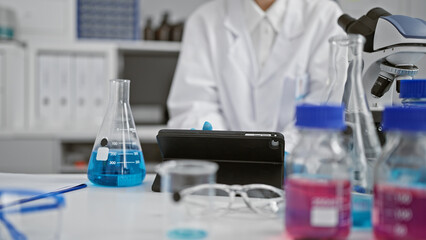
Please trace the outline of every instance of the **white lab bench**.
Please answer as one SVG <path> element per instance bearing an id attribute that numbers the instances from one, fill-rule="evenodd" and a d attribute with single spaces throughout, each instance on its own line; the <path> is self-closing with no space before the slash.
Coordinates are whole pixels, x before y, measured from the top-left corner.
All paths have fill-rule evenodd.
<path id="1" fill-rule="evenodd" d="M 61 234 L 61 240 L 88 239 L 119 239 L 123 240 L 132 239 L 162 239 L 162 198 L 161 193 L 151 192 L 151 185 L 154 178 L 154 174 L 148 174 L 141 186 L 122 188 L 103 187 L 94 185 L 89 182 L 85 174 L 24 174 L 0 173 L 0 188 L 28 188 L 46 191 L 51 191 L 61 187 L 83 183 L 87 183 L 89 187 L 64 194 L 66 203 L 63 214 Z M 275 240 L 289 239 L 283 235 L 284 229 L 283 219 L 261 219 L 251 218 L 247 219 L 226 217 L 222 217 L 212 224 L 212 239 L 232 239 Z M 349 240 L 368 240 L 373 239 L 372 232 L 352 231 Z"/>

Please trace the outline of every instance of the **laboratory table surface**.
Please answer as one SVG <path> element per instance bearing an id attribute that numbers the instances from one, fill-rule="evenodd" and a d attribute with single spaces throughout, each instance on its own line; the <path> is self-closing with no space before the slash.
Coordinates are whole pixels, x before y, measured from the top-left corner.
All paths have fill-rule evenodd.
<path id="1" fill-rule="evenodd" d="M 27 188 L 45 191 L 52 191 L 65 186 L 83 183 L 87 183 L 89 187 L 64 194 L 66 203 L 63 213 L 61 232 L 61 240 L 78 239 L 120 239 L 124 240 L 131 239 L 162 239 L 162 226 L 163 220 L 162 195 L 151 191 L 151 185 L 154 178 L 154 174 L 148 174 L 142 185 L 134 187 L 120 188 L 103 187 L 91 184 L 85 174 L 52 174 L 47 175 L 0 173 L 0 188 Z M 212 223 L 211 229 L 212 233 L 210 239 L 262 239 L 270 240 L 287 239 L 284 234 L 283 218 L 269 219 L 253 217 L 249 218 L 235 218 L 223 216 Z M 349 240 L 356 240 L 373 239 L 371 231 L 362 231 L 352 230 Z"/>

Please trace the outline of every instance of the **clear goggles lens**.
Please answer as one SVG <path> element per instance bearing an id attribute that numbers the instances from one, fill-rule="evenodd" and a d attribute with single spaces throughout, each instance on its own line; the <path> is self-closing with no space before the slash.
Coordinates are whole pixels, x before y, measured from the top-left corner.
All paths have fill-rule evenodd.
<path id="1" fill-rule="evenodd" d="M 186 189 L 185 189 L 179 193 L 179 197 L 183 204 L 187 205 L 191 215 L 211 214 L 216 215 L 221 215 L 229 212 L 230 210 L 249 211 L 264 215 L 273 216 L 277 215 L 283 204 L 283 190 L 267 185 L 260 184 L 244 185 L 245 186 L 235 185 L 232 186 L 220 184 L 204 184 Z"/>

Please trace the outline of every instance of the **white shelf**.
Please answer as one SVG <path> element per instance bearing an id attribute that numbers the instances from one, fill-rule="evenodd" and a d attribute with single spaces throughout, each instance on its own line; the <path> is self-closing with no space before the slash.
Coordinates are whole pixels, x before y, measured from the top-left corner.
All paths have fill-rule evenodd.
<path id="1" fill-rule="evenodd" d="M 179 52 L 181 47 L 181 43 L 179 42 L 163 41 L 136 41 L 132 42 L 126 42 L 118 43 L 116 48 L 120 51 L 132 52 L 137 51 L 144 51 L 165 52 Z"/>
<path id="2" fill-rule="evenodd" d="M 61 173 L 86 173 L 87 171 L 87 167 L 78 167 L 70 165 L 62 165 L 60 169 Z"/>
<path id="3" fill-rule="evenodd" d="M 46 130 L 40 129 L 36 130 L 14 131 L 0 132 L 0 139 L 11 138 L 41 138 L 58 139 L 62 141 L 71 142 L 93 141 L 96 137 L 98 129 L 96 128 L 89 129 L 83 129 L 67 130 L 63 129 L 59 130 Z M 156 143 L 156 136 L 159 130 L 168 127 L 165 125 L 142 125 L 137 127 L 136 126 L 139 138 L 142 142 L 151 143 Z"/>
<path id="4" fill-rule="evenodd" d="M 86 46 L 97 45 L 112 46 L 119 51 L 131 51 L 129 52 L 138 51 L 144 51 L 165 52 L 179 52 L 181 47 L 181 42 L 167 41 L 157 41 L 135 40 L 128 40 L 128 41 L 94 39 L 79 39 L 72 45 L 79 46 Z"/>

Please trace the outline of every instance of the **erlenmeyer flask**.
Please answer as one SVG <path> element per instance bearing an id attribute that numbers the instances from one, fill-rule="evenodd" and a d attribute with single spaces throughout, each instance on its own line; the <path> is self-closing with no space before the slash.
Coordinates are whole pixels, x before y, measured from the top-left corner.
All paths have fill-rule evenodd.
<path id="1" fill-rule="evenodd" d="M 110 81 L 110 94 L 108 107 L 102 124 L 94 144 L 88 168 L 88 177 L 91 182 L 101 185 L 122 187 L 127 186 L 132 186 L 141 184 L 146 174 L 146 170 L 143 155 L 129 103 L 130 80 L 116 79 Z"/>
<path id="2" fill-rule="evenodd" d="M 330 39 L 331 48 L 330 57 L 331 64 L 330 67 L 330 74 L 333 79 L 332 82 L 343 81 L 346 79 L 346 83 L 343 97 L 343 101 L 346 106 L 346 122 L 348 126 L 352 131 L 351 139 L 349 147 L 349 152 L 353 159 L 353 170 L 352 183 L 356 191 L 365 192 L 371 192 L 373 183 L 373 171 L 374 165 L 381 151 L 381 147 L 373 120 L 372 114 L 369 110 L 362 82 L 362 70 L 363 66 L 362 55 L 365 39 L 362 35 L 349 34 L 348 36 L 342 37 L 335 37 Z"/>

